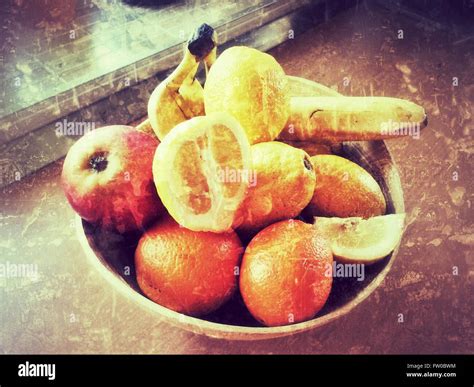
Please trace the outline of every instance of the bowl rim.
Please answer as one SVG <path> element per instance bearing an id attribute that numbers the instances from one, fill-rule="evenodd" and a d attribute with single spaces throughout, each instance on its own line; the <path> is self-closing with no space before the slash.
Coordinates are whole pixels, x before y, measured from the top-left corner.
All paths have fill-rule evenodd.
<path id="1" fill-rule="evenodd" d="M 189 316 L 169 309 L 154 302 L 130 287 L 127 282 L 103 265 L 90 245 L 84 229 L 83 218 L 75 214 L 76 233 L 82 248 L 91 264 L 109 283 L 129 300 L 154 314 L 158 314 L 164 321 L 194 333 L 201 334 L 215 338 L 238 340 L 262 340 L 285 336 L 320 327 L 347 314 L 373 293 L 380 285 L 390 270 L 400 247 L 401 241 L 389 256 L 389 260 L 385 266 L 370 283 L 349 302 L 342 306 L 322 316 L 317 316 L 310 320 L 294 324 L 274 327 L 254 327 L 225 324 L 210 321 L 196 317 Z M 402 200 L 401 207 L 395 213 L 404 212 L 404 204 Z M 392 159 L 393 166 L 397 172 L 396 166 Z"/>

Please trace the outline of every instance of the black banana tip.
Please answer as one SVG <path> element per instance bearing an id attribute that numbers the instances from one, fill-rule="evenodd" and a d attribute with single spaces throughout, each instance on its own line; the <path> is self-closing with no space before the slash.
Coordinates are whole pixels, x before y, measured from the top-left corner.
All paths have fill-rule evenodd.
<path id="1" fill-rule="evenodd" d="M 216 45 L 216 35 L 214 29 L 209 25 L 204 23 L 196 29 L 196 30 L 188 41 L 188 48 L 192 55 L 196 56 L 200 60 L 207 56 L 210 52 Z"/>
<path id="2" fill-rule="evenodd" d="M 428 124 L 428 116 L 425 112 L 425 116 L 424 119 L 422 123 L 423 127 L 426 127 Z"/>

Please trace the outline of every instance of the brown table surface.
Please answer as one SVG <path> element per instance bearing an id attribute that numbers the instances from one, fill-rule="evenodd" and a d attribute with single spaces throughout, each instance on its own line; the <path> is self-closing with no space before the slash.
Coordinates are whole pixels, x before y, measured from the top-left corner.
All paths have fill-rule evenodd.
<path id="1" fill-rule="evenodd" d="M 398 353 L 472 353 L 474 349 L 472 318 L 473 314 L 473 256 L 474 232 L 472 206 L 472 154 L 474 150 L 472 108 L 474 94 L 472 42 L 456 35 L 456 31 L 433 28 L 383 10 L 371 11 L 361 6 L 341 14 L 328 23 L 286 42 L 272 51 L 288 74 L 305 77 L 333 87 L 348 95 L 381 95 L 408 98 L 424 106 L 429 114 L 429 124 L 420 139 L 404 138 L 390 140 L 388 145 L 399 168 L 404 190 L 409 224 L 393 267 L 384 282 L 371 296 L 348 315 L 322 328 L 285 338 L 255 342 L 227 342 L 189 333 L 174 327 L 137 307 L 110 288 L 108 284 L 87 262 L 75 235 L 74 216 L 63 195 L 59 183 L 61 163 L 57 163 L 5 189 L 1 196 L 1 262 L 38 264 L 39 277 L 36 281 L 26 278 L 0 278 L 0 352 L 11 353 Z M 403 29 L 404 39 L 396 38 L 399 29 Z M 457 77 L 459 85 L 453 87 L 453 77 Z M 404 323 L 399 322 L 399 313 L 404 315 Z"/>

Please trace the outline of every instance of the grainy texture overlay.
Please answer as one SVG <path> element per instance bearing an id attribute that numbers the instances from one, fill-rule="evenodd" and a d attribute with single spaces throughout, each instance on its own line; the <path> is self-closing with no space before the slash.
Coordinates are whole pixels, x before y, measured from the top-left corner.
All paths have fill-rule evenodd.
<path id="1" fill-rule="evenodd" d="M 474 151 L 472 107 L 474 101 L 473 40 L 459 37 L 455 31 L 417 23 L 407 17 L 382 9 L 359 6 L 340 14 L 329 22 L 287 41 L 271 51 L 289 75 L 301 76 L 329 86 L 346 95 L 384 95 L 409 99 L 425 107 L 429 117 L 429 125 L 418 139 L 406 137 L 388 141 L 388 146 L 399 169 L 405 194 L 408 224 L 399 253 L 385 281 L 370 297 L 347 316 L 314 331 L 274 340 L 255 342 L 222 341 L 192 334 L 174 327 L 137 307 L 113 290 L 104 279 L 89 266 L 75 234 L 74 215 L 63 194 L 59 182 L 62 161 L 56 162 L 37 173 L 3 189 L 0 203 L 2 236 L 0 247 L 2 261 L 13 265 L 34 264 L 36 275 L 19 278 L 0 278 L 0 352 L 11 353 L 366 353 L 472 353 L 474 349 L 473 325 L 474 233 L 472 210 L 472 155 Z"/>

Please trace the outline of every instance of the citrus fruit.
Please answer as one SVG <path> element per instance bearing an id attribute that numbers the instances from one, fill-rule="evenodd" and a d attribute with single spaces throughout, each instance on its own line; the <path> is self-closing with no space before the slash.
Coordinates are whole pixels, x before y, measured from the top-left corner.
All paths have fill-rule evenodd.
<path id="1" fill-rule="evenodd" d="M 331 143 L 320 143 L 305 141 L 278 140 L 293 147 L 304 150 L 309 156 L 314 156 L 320 154 L 332 154 L 331 147 Z"/>
<path id="2" fill-rule="evenodd" d="M 204 88 L 204 102 L 206 114 L 223 111 L 231 114 L 241 123 L 251 144 L 274 140 L 282 130 L 289 116 L 289 99 L 287 78 L 283 70 L 276 60 L 270 55 L 249 47 L 236 46 L 227 49 L 219 56 L 209 71 Z"/>
<path id="3" fill-rule="evenodd" d="M 234 226 L 242 230 L 257 230 L 276 221 L 295 217 L 304 209 L 311 199 L 314 191 L 316 177 L 309 156 L 304 151 L 279 142 L 265 142 L 251 146 L 252 162 L 252 181 L 250 181 L 247 195 L 239 209 L 235 218 Z"/>
<path id="4" fill-rule="evenodd" d="M 273 224 L 259 232 L 248 245 L 242 261 L 240 276 L 240 290 L 244 301 L 251 314 L 259 321 L 267 326 L 281 326 L 308 320 L 315 316 L 324 305 L 329 295 L 332 284 L 332 265 L 333 259 L 328 243 L 312 225 L 296 220 L 285 220 Z"/>
<path id="5" fill-rule="evenodd" d="M 349 263 L 363 263 L 368 264 L 373 263 L 383 258 L 393 251 L 400 241 L 403 233 L 405 214 L 391 214 L 364 219 L 359 217 L 343 218 L 330 218 L 318 217 L 314 220 L 316 229 L 326 236 L 330 244 L 333 255 L 338 260 Z"/>
<path id="6" fill-rule="evenodd" d="M 158 193 L 164 205 L 170 214 L 180 225 L 195 231 L 205 231 L 222 232 L 230 229 L 237 209 L 240 205 L 246 193 L 248 182 L 248 172 L 251 168 L 250 146 L 243 130 L 237 121 L 226 113 L 215 113 L 207 116 L 193 118 L 178 125 L 171 130 L 158 147 L 153 162 L 153 176 Z"/>
<path id="7" fill-rule="evenodd" d="M 234 232 L 218 234 L 210 232 L 195 232 L 179 226 L 172 218 L 166 216 L 145 232 L 140 240 L 135 253 L 135 260 L 137 280 L 141 289 L 147 297 L 159 304 L 175 311 L 195 316 L 208 313 L 216 309 L 231 297 L 237 286 L 237 279 L 236 275 L 242 252 L 242 247 L 239 239 Z"/>
<path id="8" fill-rule="evenodd" d="M 343 217 L 362 217 L 366 218 L 384 214 L 386 209 L 386 205 L 384 196 L 378 184 L 372 176 L 363 168 L 351 161 L 339 156 L 333 155 L 318 155 L 310 157 L 316 172 L 317 182 L 314 194 L 308 207 L 309 214 L 313 216 Z"/>

